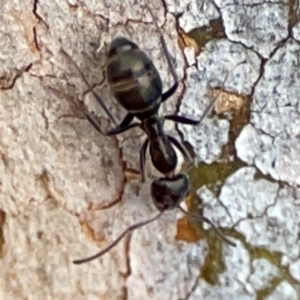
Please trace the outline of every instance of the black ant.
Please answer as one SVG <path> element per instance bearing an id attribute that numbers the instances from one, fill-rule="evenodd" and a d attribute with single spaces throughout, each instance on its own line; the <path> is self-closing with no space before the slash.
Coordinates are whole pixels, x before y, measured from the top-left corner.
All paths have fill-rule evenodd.
<path id="1" fill-rule="evenodd" d="M 140 169 L 142 181 L 145 181 L 145 161 L 147 148 L 149 147 L 151 159 L 154 167 L 165 176 L 155 179 L 151 185 L 151 196 L 155 205 L 159 211 L 158 215 L 148 220 L 134 224 L 125 230 L 115 241 L 102 251 L 90 257 L 73 261 L 74 265 L 91 261 L 106 253 L 117 244 L 127 234 L 160 218 L 166 210 L 178 208 L 184 213 L 191 217 L 199 219 L 210 224 L 221 238 L 233 247 L 237 245 L 226 238 L 214 225 L 210 220 L 200 215 L 190 214 L 179 206 L 188 195 L 190 190 L 189 178 L 186 173 L 175 174 L 177 163 L 177 156 L 173 146 L 177 147 L 187 160 L 191 160 L 190 155 L 184 146 L 175 138 L 165 133 L 164 128 L 164 121 L 169 120 L 180 123 L 198 126 L 212 109 L 217 98 L 211 102 L 199 120 L 194 120 L 178 115 L 159 116 L 158 111 L 162 103 L 168 100 L 175 92 L 179 84 L 177 75 L 175 71 L 168 52 L 165 40 L 150 8 L 147 6 L 160 35 L 161 42 L 174 82 L 172 86 L 164 93 L 161 78 L 153 62 L 135 43 L 124 37 L 116 37 L 109 46 L 108 61 L 106 71 L 108 83 L 114 97 L 128 112 L 122 122 L 113 129 L 107 132 L 103 131 L 100 126 L 89 114 L 85 114 L 87 119 L 99 133 L 105 136 L 112 136 L 123 132 L 135 127 L 139 127 L 146 133 L 147 137 L 140 151 Z M 112 122 L 116 122 L 101 98 L 94 91 L 93 94 Z M 73 60 L 72 60 L 87 84 L 89 86 L 83 75 Z M 140 122 L 132 123 L 135 116 Z M 66 52 L 61 51 L 71 59 Z"/>

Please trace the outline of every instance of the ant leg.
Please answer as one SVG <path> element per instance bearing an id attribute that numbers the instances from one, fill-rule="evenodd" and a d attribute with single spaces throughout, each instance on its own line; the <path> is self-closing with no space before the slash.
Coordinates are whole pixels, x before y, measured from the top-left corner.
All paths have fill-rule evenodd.
<path id="1" fill-rule="evenodd" d="M 92 93 L 95 98 L 105 112 L 109 118 L 112 122 L 112 123 L 117 124 L 117 123 L 107 107 L 100 96 L 96 93 L 93 90 Z"/>
<path id="2" fill-rule="evenodd" d="M 205 118 L 212 110 L 215 104 L 218 99 L 219 95 L 215 97 L 206 108 L 204 112 L 199 120 L 193 120 L 182 116 L 174 115 L 165 116 L 164 118 L 168 120 L 171 120 L 175 122 L 192 125 L 198 125 L 202 123 L 202 122 Z M 232 68 L 226 75 L 223 81 L 222 85 L 223 87 L 230 73 L 240 65 L 244 64 L 247 61 L 242 61 Z"/>
<path id="3" fill-rule="evenodd" d="M 90 115 L 86 114 L 85 115 L 87 119 L 101 135 L 108 136 L 116 135 L 120 133 L 124 132 L 130 129 L 141 125 L 139 123 L 135 123 L 129 124 L 131 121 L 133 117 L 131 114 L 126 115 L 126 116 L 119 126 L 107 132 L 104 132 L 101 128 L 97 121 L 94 120 Z"/>
<path id="4" fill-rule="evenodd" d="M 197 120 L 193 120 L 182 116 L 176 115 L 170 115 L 163 117 L 167 120 L 170 120 L 175 122 L 178 123 L 193 125 L 197 125 L 198 123 L 198 121 Z"/>
<path id="5" fill-rule="evenodd" d="M 171 60 L 171 57 L 167 49 L 166 43 L 164 38 L 160 30 L 159 30 L 161 37 L 161 41 L 165 55 L 167 59 L 168 65 L 171 71 L 171 73 L 173 77 L 174 83 L 169 90 L 163 93 L 162 98 L 162 102 L 166 101 L 169 98 L 174 94 L 177 89 L 179 84 L 178 79 L 178 77 L 173 64 Z"/>
<path id="6" fill-rule="evenodd" d="M 167 136 L 170 142 L 174 145 L 175 145 L 176 148 L 180 150 L 180 151 L 183 155 L 189 162 L 193 163 L 192 157 L 191 157 L 189 152 L 188 151 L 184 146 L 183 144 L 179 142 L 176 138 L 173 137 L 168 135 L 169 136 Z"/>
<path id="7" fill-rule="evenodd" d="M 173 86 L 167 91 L 164 94 L 163 92 L 162 98 L 162 102 L 164 102 L 174 94 L 177 89 L 179 84 L 177 83 L 179 82 L 175 82 Z"/>
<path id="8" fill-rule="evenodd" d="M 146 151 L 148 147 L 149 143 L 149 139 L 147 138 L 143 144 L 143 145 L 140 151 L 140 164 L 141 180 L 143 182 L 145 182 L 145 165 Z"/>
<path id="9" fill-rule="evenodd" d="M 171 72 L 174 82 L 174 83 L 169 90 L 162 94 L 162 102 L 166 101 L 167 99 L 173 95 L 178 87 L 179 83 L 178 80 L 178 76 L 175 70 L 174 66 L 172 62 L 172 59 L 168 51 L 165 39 L 164 38 L 160 28 L 157 23 L 154 15 L 147 3 L 146 6 L 148 10 L 159 33 L 161 42 L 165 56 L 167 60 L 168 66 Z"/>
<path id="10" fill-rule="evenodd" d="M 61 46 L 60 51 L 76 68 L 82 79 L 85 83 L 87 86 L 92 92 L 97 101 L 103 109 L 107 115 L 111 122 L 113 122 L 114 124 L 118 124 L 117 123 L 107 107 L 99 95 L 98 95 L 93 91 L 92 91 L 92 87 L 90 85 L 79 67 L 75 62 L 71 56 L 70 56 Z"/>
<path id="11" fill-rule="evenodd" d="M 166 120 L 170 120 L 179 123 L 191 125 L 198 125 L 202 123 L 202 122 L 209 113 L 210 113 L 218 98 L 219 97 L 215 97 L 207 107 L 199 120 L 193 120 L 182 116 L 176 115 L 172 115 L 166 116 L 164 117 Z"/>
<path id="12" fill-rule="evenodd" d="M 124 127 L 128 126 L 132 121 L 134 117 L 134 115 L 130 113 L 128 113 L 124 118 L 122 122 L 117 126 L 117 128 Z"/>

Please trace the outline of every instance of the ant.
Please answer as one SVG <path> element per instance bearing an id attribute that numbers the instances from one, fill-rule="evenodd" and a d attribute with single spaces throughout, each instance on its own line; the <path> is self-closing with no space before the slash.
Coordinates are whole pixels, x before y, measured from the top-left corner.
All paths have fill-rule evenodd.
<path id="1" fill-rule="evenodd" d="M 164 120 L 170 120 L 180 124 L 199 125 L 212 109 L 216 101 L 217 97 L 210 103 L 199 120 L 194 120 L 178 115 L 159 116 L 158 111 L 162 103 L 168 100 L 175 92 L 179 84 L 178 78 L 173 65 L 162 33 L 150 8 L 146 6 L 160 35 L 160 39 L 166 59 L 174 81 L 173 85 L 164 93 L 161 78 L 153 62 L 146 53 L 141 50 L 135 43 L 125 37 L 117 37 L 110 43 L 106 71 L 108 83 L 114 97 L 128 112 L 122 121 L 113 129 L 106 132 L 101 129 L 99 124 L 89 114 L 85 114 L 86 118 L 102 136 L 112 136 L 126 131 L 135 127 L 139 127 L 146 133 L 147 137 L 140 150 L 140 169 L 142 182 L 145 182 L 145 166 L 146 152 L 149 147 L 152 164 L 165 177 L 157 178 L 151 183 L 151 196 L 154 203 L 159 212 L 155 217 L 135 224 L 127 228 L 115 241 L 102 251 L 90 257 L 73 261 L 74 265 L 91 261 L 105 254 L 118 244 L 121 239 L 129 233 L 158 219 L 168 210 L 178 208 L 185 214 L 193 218 L 197 218 L 211 225 L 219 236 L 227 243 L 233 246 L 237 245 L 226 238 L 209 219 L 202 216 L 189 213 L 179 206 L 188 195 L 190 190 L 189 178 L 186 173 L 175 174 L 177 163 L 177 156 L 173 146 L 177 148 L 187 160 L 192 160 L 188 151 L 177 139 L 165 133 L 164 128 Z M 112 122 L 116 123 L 100 96 L 93 92 L 93 94 Z M 72 61 L 88 86 L 89 86 L 78 66 L 62 48 L 61 50 Z M 134 117 L 141 121 L 132 123 Z"/>

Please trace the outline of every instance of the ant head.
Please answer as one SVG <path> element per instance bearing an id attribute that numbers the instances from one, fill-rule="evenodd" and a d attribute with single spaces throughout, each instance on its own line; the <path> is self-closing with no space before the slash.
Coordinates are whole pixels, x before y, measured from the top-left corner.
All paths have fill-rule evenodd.
<path id="1" fill-rule="evenodd" d="M 111 57 L 117 54 L 128 51 L 132 49 L 138 49 L 138 46 L 130 40 L 124 37 L 118 37 L 114 39 L 113 39 L 109 47 L 109 52 L 108 56 Z"/>
<path id="2" fill-rule="evenodd" d="M 163 177 L 165 178 L 158 178 L 153 181 L 151 187 L 151 196 L 156 207 L 160 211 L 164 211 L 170 209 L 176 208 L 188 195 L 190 187 L 189 186 L 189 178 L 187 174 L 183 173 L 180 173 L 171 178 Z"/>

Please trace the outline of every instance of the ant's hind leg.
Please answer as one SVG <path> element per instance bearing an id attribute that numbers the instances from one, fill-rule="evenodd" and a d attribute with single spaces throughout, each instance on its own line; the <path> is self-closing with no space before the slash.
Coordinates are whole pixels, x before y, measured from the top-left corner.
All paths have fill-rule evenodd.
<path id="1" fill-rule="evenodd" d="M 169 98 L 174 94 L 177 89 L 179 84 L 178 79 L 178 77 L 174 67 L 174 64 L 172 63 L 172 59 L 168 51 L 165 40 L 160 30 L 159 29 L 161 41 L 164 52 L 167 59 L 168 65 L 171 71 L 172 77 L 173 75 L 174 84 L 167 91 L 163 93 L 162 98 L 162 102 L 166 101 Z"/>
<path id="2" fill-rule="evenodd" d="M 165 116 L 163 117 L 167 120 L 170 120 L 179 123 L 193 125 L 198 125 L 202 123 L 202 122 L 206 117 L 212 110 L 218 99 L 219 95 L 215 97 L 206 108 L 203 113 L 199 120 L 195 120 L 187 118 L 182 116 L 174 115 Z M 245 62 L 246 61 L 241 61 L 241 62 L 234 66 L 226 75 L 223 81 L 222 87 L 223 86 L 224 86 L 227 79 L 230 73 L 240 65 L 244 64 Z"/>
<path id="3" fill-rule="evenodd" d="M 162 102 L 166 101 L 169 98 L 174 94 L 177 89 L 179 84 L 178 80 L 178 76 L 175 70 L 174 66 L 172 62 L 172 59 L 168 51 L 165 39 L 164 38 L 160 28 L 159 27 L 157 23 L 154 15 L 147 3 L 146 6 L 151 15 L 151 16 L 156 27 L 159 33 L 161 42 L 165 56 L 167 60 L 168 66 L 171 72 L 174 82 L 174 83 L 169 90 L 162 94 Z"/>
<path id="4" fill-rule="evenodd" d="M 100 96 L 96 93 L 93 90 L 92 93 L 95 98 L 105 112 L 110 120 L 110 121 L 116 125 L 117 123 L 107 107 Z"/>
<path id="5" fill-rule="evenodd" d="M 191 125 L 198 125 L 202 123 L 202 122 L 205 118 L 212 110 L 218 98 L 219 97 L 215 97 L 215 99 L 211 101 L 211 102 L 206 108 L 199 120 L 197 120 L 189 119 L 189 118 L 177 115 L 171 115 L 165 116 L 163 117 L 167 120 L 170 120 L 179 123 Z"/>
<path id="6" fill-rule="evenodd" d="M 116 125 L 117 123 L 107 107 L 104 102 L 99 95 L 92 91 L 92 88 L 85 77 L 81 70 L 77 64 L 69 54 L 62 48 L 61 47 L 60 51 L 75 67 L 80 75 L 82 79 L 90 90 L 91 90 L 93 95 L 102 108 L 105 112 L 110 120 L 110 121 Z"/>
<path id="7" fill-rule="evenodd" d="M 134 123 L 130 124 L 133 118 L 133 115 L 131 114 L 127 114 L 121 123 L 115 128 L 107 132 L 104 132 L 101 128 L 97 121 L 92 118 L 89 114 L 85 114 L 85 116 L 87 119 L 99 133 L 105 136 L 111 136 L 116 135 L 123 132 L 135 127 L 140 126 L 140 124 L 138 123 Z"/>

